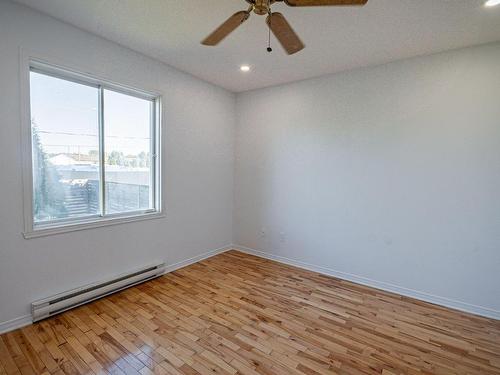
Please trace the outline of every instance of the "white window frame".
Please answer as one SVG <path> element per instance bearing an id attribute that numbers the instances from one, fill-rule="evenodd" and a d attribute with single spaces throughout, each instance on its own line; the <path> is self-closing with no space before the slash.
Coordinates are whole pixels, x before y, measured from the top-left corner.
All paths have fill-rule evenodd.
<path id="1" fill-rule="evenodd" d="M 134 88 L 128 85 L 118 84 L 106 79 L 97 78 L 95 74 L 83 73 L 25 53 L 21 49 L 21 116 L 22 120 L 21 133 L 23 161 L 24 229 L 23 236 L 27 239 L 79 230 L 165 217 L 162 196 L 162 102 L 160 94 Z M 154 208 L 145 210 L 113 214 L 104 214 L 104 189 L 100 188 L 100 211 L 98 215 L 67 219 L 55 220 L 45 223 L 35 224 L 33 210 L 33 195 L 32 131 L 31 116 L 30 71 L 33 71 L 82 84 L 98 88 L 99 92 L 99 139 L 100 171 L 101 187 L 105 182 L 104 161 L 102 157 L 104 150 L 103 146 L 104 140 L 103 133 L 105 125 L 102 117 L 103 93 L 105 89 L 148 100 L 152 102 L 151 131 L 151 180 Z"/>

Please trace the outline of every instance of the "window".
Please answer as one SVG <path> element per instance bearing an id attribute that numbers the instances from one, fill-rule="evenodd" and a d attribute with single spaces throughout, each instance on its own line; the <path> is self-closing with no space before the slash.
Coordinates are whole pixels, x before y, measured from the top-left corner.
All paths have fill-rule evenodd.
<path id="1" fill-rule="evenodd" d="M 34 231 L 50 228 L 74 226 L 80 224 L 107 222 L 114 219 L 148 216 L 160 212 L 159 193 L 159 98 L 153 95 L 103 82 L 77 74 L 59 70 L 39 63 L 31 63 L 29 80 L 30 94 L 32 175 L 32 227 Z"/>

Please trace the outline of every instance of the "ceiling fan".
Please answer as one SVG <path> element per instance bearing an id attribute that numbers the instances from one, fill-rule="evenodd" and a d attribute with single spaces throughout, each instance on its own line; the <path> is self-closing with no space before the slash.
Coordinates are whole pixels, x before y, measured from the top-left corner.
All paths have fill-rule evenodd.
<path id="1" fill-rule="evenodd" d="M 369 0 L 245 0 L 249 5 L 248 9 L 237 12 L 230 17 L 206 38 L 201 43 L 207 46 L 214 46 L 218 44 L 227 36 L 250 17 L 252 11 L 258 15 L 267 15 L 266 23 L 285 50 L 290 55 L 302 50 L 305 46 L 298 36 L 281 13 L 271 11 L 271 6 L 277 2 L 283 2 L 289 6 L 297 7 L 314 6 L 364 6 Z M 267 51 L 271 52 L 270 44 Z"/>

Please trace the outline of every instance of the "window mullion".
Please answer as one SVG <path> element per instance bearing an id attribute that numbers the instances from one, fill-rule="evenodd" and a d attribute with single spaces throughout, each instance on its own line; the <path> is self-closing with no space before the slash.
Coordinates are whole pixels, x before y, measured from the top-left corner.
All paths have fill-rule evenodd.
<path id="1" fill-rule="evenodd" d="M 99 173 L 100 177 L 99 182 L 99 192 L 100 212 L 100 216 L 105 216 L 106 209 L 105 206 L 106 199 L 105 184 L 105 150 L 104 127 L 104 91 L 102 86 L 100 84 L 99 89 L 99 101 L 98 105 L 99 127 Z"/>
<path id="2" fill-rule="evenodd" d="M 153 100 L 150 105 L 150 153 L 149 157 L 150 169 L 149 168 L 150 174 L 150 202 L 155 209 L 157 208 L 156 199 L 156 151 L 155 138 L 156 140 L 155 127 L 156 121 L 155 116 L 156 104 Z"/>

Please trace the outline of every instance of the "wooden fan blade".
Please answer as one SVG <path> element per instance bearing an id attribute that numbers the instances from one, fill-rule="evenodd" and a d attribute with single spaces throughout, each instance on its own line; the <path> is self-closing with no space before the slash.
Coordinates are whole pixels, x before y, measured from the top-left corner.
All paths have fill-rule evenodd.
<path id="1" fill-rule="evenodd" d="M 206 38 L 200 43 L 208 46 L 214 46 L 219 43 L 239 26 L 249 18 L 250 14 L 248 11 L 239 11 L 230 17 L 213 32 Z"/>
<path id="2" fill-rule="evenodd" d="M 304 6 L 362 6 L 366 4 L 369 0 L 284 0 L 285 3 L 290 6 L 295 6 L 299 7 Z"/>
<path id="3" fill-rule="evenodd" d="M 266 21 L 271 30 L 280 43 L 289 55 L 293 54 L 302 50 L 305 46 L 282 14 L 278 12 L 275 12 L 268 16 Z"/>

